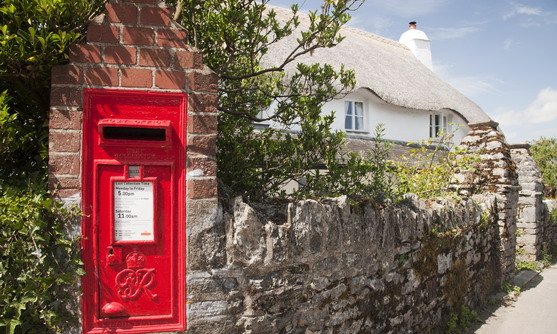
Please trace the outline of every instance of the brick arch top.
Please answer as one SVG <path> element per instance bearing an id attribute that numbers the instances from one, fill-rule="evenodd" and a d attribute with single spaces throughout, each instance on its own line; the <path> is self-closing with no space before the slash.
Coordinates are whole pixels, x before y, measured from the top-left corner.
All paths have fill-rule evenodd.
<path id="1" fill-rule="evenodd" d="M 213 74 L 204 67 L 201 54 L 186 44 L 186 33 L 171 18 L 171 12 L 154 0 L 135 0 L 133 1 L 113 1 L 106 4 L 104 13 L 95 18 L 88 26 L 85 43 L 73 45 L 70 49 L 70 62 L 73 66 L 69 68 L 56 68 L 53 74 L 53 84 L 82 84 L 88 87 L 112 87 L 165 90 L 181 90 L 189 93 L 199 91 L 215 92 L 216 79 Z M 55 103 L 58 96 L 54 90 L 52 97 Z"/>
<path id="2" fill-rule="evenodd" d="M 208 198 L 216 196 L 215 138 L 216 134 L 217 76 L 203 64 L 203 58 L 200 52 L 186 43 L 187 32 L 172 20 L 172 12 L 157 0 L 113 0 L 106 3 L 104 12 L 89 22 L 85 40 L 70 47 L 69 64 L 57 66 L 52 69 L 51 102 L 49 133 L 49 176 L 51 189 L 56 191 L 58 197 L 80 199 L 81 183 L 81 128 L 83 91 L 88 88 L 103 89 L 119 89 L 162 92 L 182 92 L 188 94 L 187 137 L 187 172 L 195 171 L 188 180 L 188 198 Z"/>

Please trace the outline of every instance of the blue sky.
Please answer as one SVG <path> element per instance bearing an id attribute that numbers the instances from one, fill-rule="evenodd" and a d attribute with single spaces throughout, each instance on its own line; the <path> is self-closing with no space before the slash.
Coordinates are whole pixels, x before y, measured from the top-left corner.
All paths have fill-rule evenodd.
<path id="1" fill-rule="evenodd" d="M 418 21 L 418 29 L 425 31 L 430 38 L 434 68 L 438 75 L 475 102 L 499 124 L 510 143 L 521 143 L 538 139 L 542 136 L 557 137 L 557 0 L 510 1 L 502 0 L 471 0 L 465 1 L 443 0 L 367 0 L 361 8 L 352 14 L 353 18 L 349 25 L 395 40 L 406 30 L 408 21 Z M 297 1 L 303 10 L 318 9 L 321 1 L 316 0 Z M 282 0 L 271 0 L 270 4 L 287 7 L 296 1 Z"/>

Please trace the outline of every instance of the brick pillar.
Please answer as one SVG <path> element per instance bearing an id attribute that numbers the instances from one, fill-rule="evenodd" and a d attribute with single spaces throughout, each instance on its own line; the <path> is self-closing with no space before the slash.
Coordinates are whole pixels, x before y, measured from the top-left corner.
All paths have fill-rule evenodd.
<path id="1" fill-rule="evenodd" d="M 541 255 L 544 230 L 543 207 L 543 183 L 540 172 L 535 162 L 529 152 L 530 145 L 525 144 L 523 145 L 511 145 L 511 152 L 512 158 L 517 167 L 518 180 L 519 184 L 522 188 L 519 193 L 519 197 L 517 215 L 517 258 L 526 261 L 531 261 L 535 260 Z"/>
<path id="2" fill-rule="evenodd" d="M 79 199 L 81 187 L 80 178 L 81 144 L 82 95 L 85 88 L 127 89 L 163 92 L 184 92 L 188 94 L 188 142 L 187 157 L 188 179 L 188 199 L 216 198 L 216 164 L 215 159 L 217 84 L 217 77 L 203 63 L 201 54 L 185 43 L 186 33 L 171 20 L 171 12 L 156 0 L 130 0 L 126 1 L 112 1 L 105 5 L 105 13 L 95 18 L 88 27 L 85 42 L 70 47 L 70 64 L 54 67 L 52 73 L 49 148 L 49 170 L 50 186 L 61 199 Z"/>
<path id="3" fill-rule="evenodd" d="M 106 4 L 104 13 L 92 20 L 88 27 L 85 41 L 70 47 L 70 64 L 54 67 L 52 71 L 52 82 L 49 133 L 49 185 L 57 197 L 66 201 L 81 201 L 82 125 L 82 99 L 84 88 L 107 89 L 120 89 L 155 92 L 180 92 L 188 94 L 187 111 L 186 187 L 188 270 L 200 267 L 199 262 L 206 261 L 207 256 L 202 252 L 204 227 L 218 225 L 218 208 L 216 170 L 217 94 L 218 77 L 204 65 L 202 56 L 199 51 L 185 43 L 186 33 L 171 18 L 171 11 L 164 6 L 164 1 L 150 0 L 113 0 Z"/>
<path id="4" fill-rule="evenodd" d="M 501 270 L 504 280 L 508 279 L 513 274 L 515 266 L 516 236 L 516 216 L 518 201 L 518 192 L 519 188 L 516 167 L 511 157 L 511 151 L 502 132 L 498 130 L 498 122 L 490 122 L 470 125 L 471 131 L 462 139 L 461 146 L 471 153 L 479 154 L 481 160 L 475 173 L 460 173 L 455 175 L 453 186 L 461 195 L 469 196 L 475 193 L 489 194 L 493 196 L 498 219 L 500 242 L 500 254 Z"/>

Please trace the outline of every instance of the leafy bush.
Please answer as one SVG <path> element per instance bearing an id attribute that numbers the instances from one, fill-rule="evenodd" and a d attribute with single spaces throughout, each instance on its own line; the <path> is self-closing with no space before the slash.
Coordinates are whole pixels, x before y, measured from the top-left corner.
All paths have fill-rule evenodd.
<path id="1" fill-rule="evenodd" d="M 542 268 L 542 264 L 535 261 L 527 261 L 517 260 L 516 263 L 515 271 L 518 272 L 524 270 L 538 271 Z"/>
<path id="2" fill-rule="evenodd" d="M 347 195 L 350 199 L 358 201 L 363 200 L 373 200 L 380 203 L 388 199 L 393 200 L 397 198 L 391 175 L 391 163 L 388 159 L 390 144 L 382 139 L 384 132 L 384 127 L 380 123 L 375 130 L 375 140 L 370 150 L 364 154 L 354 152 L 342 153 L 337 149 L 329 151 L 325 163 L 326 171 L 315 170 L 314 172 L 305 174 L 304 185 L 292 196 L 304 198 L 317 198 L 331 196 Z"/>
<path id="3" fill-rule="evenodd" d="M 364 1 L 358 0 L 329 1 L 319 10 L 300 15 L 297 4 L 292 6 L 291 18 L 280 17 L 276 10 L 266 6 L 267 1 L 242 0 L 225 2 L 218 0 L 168 0 L 172 4 L 177 4 L 178 18 L 187 31 L 190 44 L 197 46 L 203 53 L 206 64 L 219 75 L 218 177 L 235 194 L 258 199 L 262 196 L 280 194 L 284 183 L 305 179 L 305 190 L 300 195 L 332 196 L 342 189 L 349 189 L 349 184 L 357 184 L 361 169 L 368 169 L 367 162 L 355 156 L 349 157 L 341 169 L 334 162 L 342 146 L 344 134 L 330 129 L 334 116 L 322 114 L 323 104 L 352 90 L 355 85 L 354 71 L 325 64 L 306 64 L 299 61 L 300 57 L 310 55 L 315 49 L 335 46 L 343 39 L 339 30 L 350 18 L 349 13 L 359 7 Z M 266 121 L 277 122 L 282 129 L 271 127 L 254 127 L 254 123 Z M 324 165 L 332 174 L 328 176 L 314 173 L 317 165 Z M 289 49 L 280 60 L 273 51 L 280 47 Z"/>
<path id="4" fill-rule="evenodd" d="M 24 185 L 32 180 L 44 181 L 46 173 L 46 156 L 48 132 L 48 116 L 50 92 L 50 73 L 53 65 L 67 62 L 69 46 L 80 39 L 89 19 L 102 8 L 103 0 L 3 0 L 0 5 L 0 92 L 4 92 L 0 100 L 0 180 L 5 184 Z"/>
<path id="5" fill-rule="evenodd" d="M 556 197 L 557 181 L 557 138 L 542 138 L 535 142 L 534 142 L 530 149 L 531 154 L 540 169 L 545 187 L 545 194 L 549 197 Z"/>
<path id="6" fill-rule="evenodd" d="M 0 227 L 0 331 L 4 329 L 8 333 L 37 333 L 60 332 L 73 311 L 80 309 L 74 304 L 77 299 L 71 289 L 76 286 L 76 274 L 82 274 L 77 253 L 78 247 L 64 226 L 72 216 L 71 212 L 62 208 L 45 192 L 50 80 L 52 66 L 67 62 L 69 46 L 80 39 L 90 18 L 101 10 L 104 0 L 3 0 L 0 5 Z"/>
<path id="7" fill-rule="evenodd" d="M 435 142 L 431 139 L 421 142 L 419 146 L 410 150 L 407 156 L 402 157 L 402 160 L 395 163 L 396 167 L 395 175 L 398 180 L 399 193 L 413 193 L 422 198 L 430 198 L 453 195 L 455 193 L 450 188 L 452 178 L 456 171 L 463 172 L 474 172 L 476 163 L 480 160 L 479 155 L 469 153 L 464 149 L 460 147 L 455 147 L 452 143 L 453 134 L 441 134 L 439 138 Z"/>
<path id="8" fill-rule="evenodd" d="M 71 318 L 71 312 L 76 310 L 77 295 L 74 291 L 78 280 L 76 274 L 83 274 L 81 267 L 76 240 L 66 228 L 70 220 L 75 218 L 75 212 L 62 208 L 60 204 L 41 192 L 33 191 L 18 191 L 11 189 L 5 189 L 0 191 L 0 256 L 0 329 L 4 327 L 7 333 L 27 333 L 60 332 L 67 320 Z"/>

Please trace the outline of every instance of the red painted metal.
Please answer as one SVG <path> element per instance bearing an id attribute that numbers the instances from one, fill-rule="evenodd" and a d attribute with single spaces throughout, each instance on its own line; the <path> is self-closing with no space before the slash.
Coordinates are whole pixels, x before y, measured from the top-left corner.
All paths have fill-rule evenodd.
<path id="1" fill-rule="evenodd" d="M 83 112 L 82 169 L 82 256 L 87 274 L 82 278 L 83 298 L 83 333 L 141 333 L 185 330 L 185 185 L 186 95 L 177 93 L 160 93 L 133 91 L 89 89 L 84 92 Z"/>

